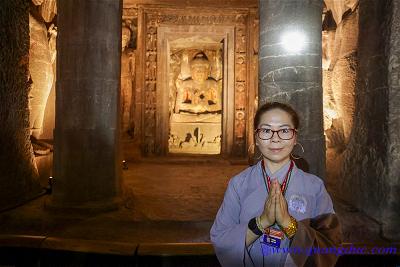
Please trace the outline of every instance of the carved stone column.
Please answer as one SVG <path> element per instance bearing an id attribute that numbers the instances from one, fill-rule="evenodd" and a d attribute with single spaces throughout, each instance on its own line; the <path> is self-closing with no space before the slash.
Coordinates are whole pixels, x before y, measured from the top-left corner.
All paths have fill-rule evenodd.
<path id="1" fill-rule="evenodd" d="M 301 125 L 299 137 L 299 142 L 304 146 L 305 152 L 297 151 L 295 152 L 307 160 L 311 172 L 323 178 L 325 173 L 325 142 L 323 128 L 323 99 L 321 79 L 321 32 L 322 0 L 300 0 L 296 1 L 288 0 L 277 1 L 273 0 L 259 0 L 260 27 L 259 74 L 260 79 L 259 92 L 259 106 L 268 101 L 274 101 L 287 102 L 297 110 L 301 118 Z"/>
<path id="2" fill-rule="evenodd" d="M 59 33 L 57 41 L 58 48 L 57 71 L 55 140 L 54 159 L 54 172 L 55 176 L 54 195 L 50 204 L 55 207 L 70 208 L 98 209 L 102 210 L 115 207 L 114 200 L 119 191 L 120 183 L 120 171 L 119 164 L 120 158 L 118 146 L 119 140 L 119 120 L 118 115 L 119 103 L 121 36 L 122 1 L 110 0 L 95 1 L 85 0 L 58 1 L 58 25 Z"/>
<path id="3" fill-rule="evenodd" d="M 385 20 L 389 25 L 385 27 L 390 34 L 387 41 L 388 50 L 386 58 L 388 61 L 388 93 L 382 92 L 388 99 L 388 136 L 389 144 L 386 144 L 386 155 L 388 156 L 387 179 L 387 190 L 380 193 L 386 197 L 387 201 L 382 201 L 383 205 L 383 235 L 389 239 L 394 240 L 400 240 L 400 233 L 397 228 L 400 224 L 400 182 L 399 178 L 400 170 L 400 109 L 399 105 L 400 101 L 400 96 L 398 92 L 400 91 L 400 81 L 399 77 L 400 69 L 400 48 L 398 44 L 400 43 L 400 3 L 394 0 L 391 5 L 387 5 L 386 14 L 389 14 Z M 381 141 L 378 137 L 376 142 Z"/>

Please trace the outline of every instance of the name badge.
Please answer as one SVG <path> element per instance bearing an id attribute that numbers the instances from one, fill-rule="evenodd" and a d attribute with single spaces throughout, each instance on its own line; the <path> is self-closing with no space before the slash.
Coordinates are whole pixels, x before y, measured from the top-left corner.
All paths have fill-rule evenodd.
<path id="1" fill-rule="evenodd" d="M 281 243 L 281 241 L 284 237 L 284 233 L 281 231 L 274 229 L 270 228 L 268 233 L 264 234 L 263 237 L 263 243 L 269 246 L 279 248 Z"/>

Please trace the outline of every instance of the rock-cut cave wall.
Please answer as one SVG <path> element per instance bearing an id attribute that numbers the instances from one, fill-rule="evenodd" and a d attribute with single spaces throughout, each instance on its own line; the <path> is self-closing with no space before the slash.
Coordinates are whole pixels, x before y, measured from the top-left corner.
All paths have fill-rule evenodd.
<path id="1" fill-rule="evenodd" d="M 30 88 L 28 80 L 29 46 L 29 2 L 24 0 L 0 1 L 0 4 L 0 103 L 0 134 L 1 138 L 0 153 L 0 209 L 2 209 L 18 204 L 40 192 L 40 188 L 36 179 L 38 174 L 35 166 L 32 149 L 30 141 L 29 124 L 28 96 Z"/>
<path id="2" fill-rule="evenodd" d="M 337 59 L 335 67 L 330 69 L 324 75 L 325 91 L 331 90 L 331 95 L 325 94 L 326 98 L 335 100 L 335 96 L 341 95 L 341 100 L 332 103 L 333 113 L 338 112 L 326 131 L 328 144 L 327 166 L 328 183 L 337 196 L 354 205 L 368 215 L 381 223 L 383 236 L 390 239 L 400 239 L 400 234 L 395 230 L 400 221 L 400 163 L 399 133 L 400 103 L 398 72 L 399 67 L 398 58 L 400 56 L 399 41 L 400 26 L 399 21 L 399 5 L 396 1 L 388 0 L 379 1 L 361 0 L 355 11 L 346 15 L 334 34 L 342 34 L 342 43 L 351 39 L 358 33 L 356 45 L 351 53 L 340 54 L 340 49 L 330 49 L 333 58 Z M 331 38 L 327 40 L 334 40 L 338 38 Z"/>

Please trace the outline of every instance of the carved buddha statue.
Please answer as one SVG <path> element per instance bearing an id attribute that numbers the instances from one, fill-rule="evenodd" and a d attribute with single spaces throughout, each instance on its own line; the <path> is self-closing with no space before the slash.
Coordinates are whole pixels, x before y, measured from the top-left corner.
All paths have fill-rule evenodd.
<path id="1" fill-rule="evenodd" d="M 199 52 L 194 57 L 190 63 L 191 77 L 185 80 L 177 79 L 176 83 L 177 93 L 174 113 L 186 112 L 199 114 L 200 113 L 217 112 L 221 111 L 221 85 L 217 81 L 210 77 L 210 64 L 208 58 L 203 52 Z"/>

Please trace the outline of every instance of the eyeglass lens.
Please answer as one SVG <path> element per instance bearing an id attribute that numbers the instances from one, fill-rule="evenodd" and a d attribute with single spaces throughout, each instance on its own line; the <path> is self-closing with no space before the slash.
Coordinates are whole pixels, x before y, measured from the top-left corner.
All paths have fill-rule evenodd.
<path id="1" fill-rule="evenodd" d="M 265 140 L 271 139 L 276 132 L 277 134 L 280 139 L 287 140 L 293 138 L 294 133 L 294 129 L 281 129 L 276 131 L 269 129 L 259 129 L 257 130 L 259 138 Z"/>

